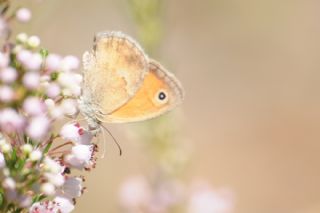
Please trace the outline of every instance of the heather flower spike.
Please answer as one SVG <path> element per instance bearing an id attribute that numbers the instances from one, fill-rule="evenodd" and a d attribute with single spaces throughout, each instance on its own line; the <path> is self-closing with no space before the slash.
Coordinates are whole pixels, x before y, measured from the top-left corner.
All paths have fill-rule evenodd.
<path id="1" fill-rule="evenodd" d="M 93 136 L 86 126 L 76 122 L 70 123 L 69 119 L 76 117 L 79 111 L 77 101 L 81 93 L 82 76 L 79 70 L 79 59 L 71 55 L 63 56 L 40 48 L 41 40 L 37 35 L 29 35 L 24 32 L 18 32 L 16 38 L 5 38 L 11 34 L 11 22 L 14 18 L 21 23 L 27 23 L 32 17 L 31 11 L 27 8 L 13 9 L 14 14 L 10 14 L 9 10 L 3 11 L 0 16 L 0 38 L 2 47 L 0 53 L 0 212 L 61 213 L 67 213 L 74 210 L 75 200 L 83 194 L 84 190 L 83 184 L 84 178 L 74 174 L 74 170 L 88 171 L 95 167 L 97 145 L 92 143 Z M 0 8 L 7 8 L 7 1 L 0 1 Z M 54 127 L 58 121 L 61 126 L 61 121 L 67 123 L 58 129 Z"/>

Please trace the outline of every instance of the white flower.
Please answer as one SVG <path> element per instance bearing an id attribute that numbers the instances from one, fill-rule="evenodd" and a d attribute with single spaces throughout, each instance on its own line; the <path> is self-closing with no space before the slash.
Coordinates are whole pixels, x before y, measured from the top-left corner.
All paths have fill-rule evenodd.
<path id="1" fill-rule="evenodd" d="M 33 116 L 40 115 L 46 112 L 46 106 L 43 101 L 36 97 L 29 97 L 27 98 L 26 98 L 23 104 L 23 108 L 26 113 Z"/>
<path id="2" fill-rule="evenodd" d="M 78 124 L 65 124 L 62 128 L 60 132 L 61 137 L 66 140 L 69 140 L 75 143 L 85 145 L 90 145 L 91 139 L 92 141 L 93 136 L 90 132 L 84 129 Z"/>
<path id="3" fill-rule="evenodd" d="M 40 160 L 42 156 L 42 152 L 39 150 L 35 150 L 31 152 L 29 158 L 31 161 L 39 161 Z"/>
<path id="4" fill-rule="evenodd" d="M 35 48 L 39 46 L 40 44 L 40 38 L 37 36 L 33 35 L 32 37 L 31 35 L 27 41 L 28 45 L 33 48 Z"/>
<path id="5" fill-rule="evenodd" d="M 60 196 L 57 196 L 53 201 L 43 202 L 37 202 L 32 205 L 29 210 L 29 213 L 69 213 L 73 211 L 74 210 L 74 206 L 72 202 L 68 199 Z"/>
<path id="6" fill-rule="evenodd" d="M 71 116 L 76 115 L 78 111 L 77 106 L 77 102 L 73 99 L 64 99 L 61 104 L 62 105 L 60 105 L 65 115 L 67 115 Z"/>
<path id="7" fill-rule="evenodd" d="M 71 166 L 75 168 L 80 169 L 89 168 L 92 164 L 91 159 L 93 154 L 93 150 L 92 146 L 88 145 L 76 145 L 72 147 L 71 154 L 67 155 L 65 158 L 65 162 L 69 164 Z"/>
<path id="8" fill-rule="evenodd" d="M 2 70 L 1 69 L 0 76 L 1 80 L 5 83 L 10 83 L 14 82 L 17 78 L 18 75 L 16 70 L 14 68 L 10 67 L 7 67 Z"/>
<path id="9" fill-rule="evenodd" d="M 74 124 L 66 124 L 61 128 L 60 133 L 60 135 L 63 139 L 68 140 L 75 141 L 79 136 L 78 130 L 79 128 Z"/>
<path id="10" fill-rule="evenodd" d="M 16 18 L 21 22 L 28 22 L 31 18 L 31 13 L 29 9 L 25 8 L 20 8 L 16 13 Z"/>
<path id="11" fill-rule="evenodd" d="M 6 177 L 2 183 L 2 186 L 7 189 L 14 190 L 16 186 L 16 184 L 13 178 L 9 177 L 7 177 L 7 179 Z"/>
<path id="12" fill-rule="evenodd" d="M 74 210 L 74 206 L 72 202 L 68 199 L 60 196 L 57 196 L 54 200 L 55 202 L 59 204 L 61 213 L 68 213 L 73 211 Z"/>
<path id="13" fill-rule="evenodd" d="M 43 193 L 49 196 L 52 195 L 56 194 L 55 193 L 55 187 L 52 183 L 46 182 L 48 183 L 43 183 L 40 188 Z"/>
<path id="14" fill-rule="evenodd" d="M 43 175 L 47 178 L 48 182 L 52 184 L 57 187 L 61 187 L 64 183 L 65 182 L 65 178 L 62 174 L 58 173 L 46 173 Z"/>
<path id="15" fill-rule="evenodd" d="M 63 172 L 63 168 L 58 162 L 54 160 L 49 157 L 46 157 L 44 160 L 44 168 L 46 172 L 49 172 L 54 174 L 58 174 Z"/>
<path id="16" fill-rule="evenodd" d="M 50 123 L 49 119 L 45 116 L 41 115 L 38 116 L 30 118 L 30 122 L 27 127 L 26 130 L 27 134 L 33 139 L 38 141 L 35 142 L 40 142 L 47 134 L 48 131 L 50 127 Z"/>
<path id="17" fill-rule="evenodd" d="M 61 72 L 59 75 L 57 80 L 60 85 L 67 88 L 71 85 L 75 83 L 74 82 L 73 73 L 71 73 Z"/>
<path id="18" fill-rule="evenodd" d="M 5 143 L 1 145 L 1 151 L 4 153 L 8 153 L 12 151 L 12 147 L 11 144 L 7 143 Z"/>
<path id="19" fill-rule="evenodd" d="M 1 152 L 0 155 L 0 169 L 3 169 L 6 165 L 5 159 L 3 154 Z"/>
<path id="20" fill-rule="evenodd" d="M 16 40 L 21 43 L 23 43 L 27 42 L 28 38 L 28 35 L 25 33 L 20 33 L 16 36 Z"/>
<path id="21" fill-rule="evenodd" d="M 83 192 L 83 188 L 82 184 L 83 182 L 82 178 L 78 177 L 68 177 L 65 181 L 63 187 L 62 185 L 62 189 L 57 193 L 71 200 L 73 199 L 81 196 Z"/>
<path id="22" fill-rule="evenodd" d="M 30 154 L 31 153 L 33 149 L 32 145 L 28 144 L 25 144 L 21 146 L 21 148 L 22 152 L 26 154 Z"/>
<path id="23" fill-rule="evenodd" d="M 61 69 L 65 71 L 74 70 L 79 68 L 79 65 L 80 63 L 78 58 L 74 56 L 70 55 L 69 56 L 65 56 L 62 61 L 61 64 Z"/>

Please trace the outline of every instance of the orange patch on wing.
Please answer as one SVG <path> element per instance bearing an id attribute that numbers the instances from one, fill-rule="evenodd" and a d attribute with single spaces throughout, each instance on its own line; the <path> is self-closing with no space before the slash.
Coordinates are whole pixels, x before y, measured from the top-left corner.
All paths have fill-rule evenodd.
<path id="1" fill-rule="evenodd" d="M 164 90 L 168 89 L 166 84 L 162 79 L 158 78 L 154 72 L 150 72 L 146 74 L 146 75 L 143 83 L 141 87 L 133 98 L 131 99 L 124 105 L 109 115 L 118 119 L 133 119 L 139 117 L 143 117 L 147 115 L 154 114 L 158 112 L 163 108 L 165 108 L 167 104 L 159 106 L 154 103 L 154 99 L 157 94 L 159 90 L 163 89 Z"/>

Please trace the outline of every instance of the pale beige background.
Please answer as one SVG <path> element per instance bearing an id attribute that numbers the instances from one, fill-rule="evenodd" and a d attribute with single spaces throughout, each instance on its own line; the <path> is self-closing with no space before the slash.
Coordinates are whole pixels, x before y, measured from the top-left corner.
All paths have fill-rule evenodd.
<path id="1" fill-rule="evenodd" d="M 236 212 L 243 213 L 313 213 L 320 212 L 320 43 L 320 2 L 315 0 L 193 0 L 167 0 L 165 4 L 164 24 L 164 40 L 161 46 L 162 60 L 170 69 L 174 69 L 186 88 L 187 97 L 182 108 L 185 116 L 182 128 L 186 138 L 194 143 L 194 157 L 186 177 L 205 177 L 215 186 L 227 186 L 234 189 L 236 196 Z M 71 53 L 80 56 L 84 50 L 90 48 L 94 32 L 102 30 L 120 30 L 135 36 L 135 26 L 124 0 L 47 0 L 37 6 L 33 5 L 34 17 L 31 27 L 21 27 L 29 32 L 40 35 L 45 46 L 52 51 L 67 54 Z M 76 213 L 94 212 L 98 213 L 117 212 L 117 187 L 127 175 L 140 173 L 152 167 L 144 153 L 142 145 L 122 136 L 126 128 L 109 125 L 115 135 L 121 142 L 124 149 L 124 156 L 118 157 L 116 148 L 110 144 L 108 155 L 105 159 L 99 161 L 97 169 L 87 175 L 87 192 L 78 202 Z"/>

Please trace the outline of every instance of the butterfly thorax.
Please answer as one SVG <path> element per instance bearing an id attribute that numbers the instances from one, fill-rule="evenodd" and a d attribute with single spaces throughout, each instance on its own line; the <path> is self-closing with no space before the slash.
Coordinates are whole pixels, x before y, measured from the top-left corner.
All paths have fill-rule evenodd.
<path id="1" fill-rule="evenodd" d="M 88 99 L 81 96 L 78 100 L 79 105 L 79 109 L 82 114 L 86 120 L 88 124 L 89 129 L 93 134 L 97 134 L 100 130 L 101 122 L 96 118 L 96 114 L 95 107 L 91 106 L 93 105 L 91 102 L 87 101 Z"/>

